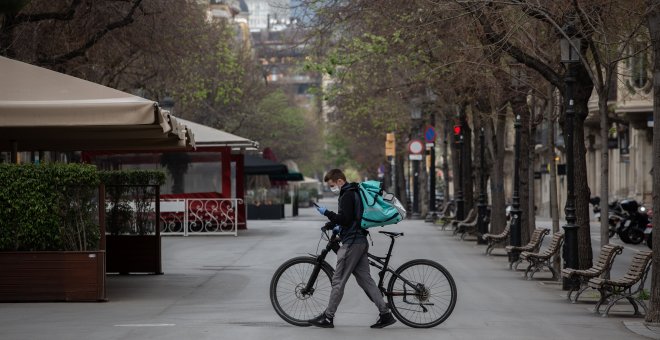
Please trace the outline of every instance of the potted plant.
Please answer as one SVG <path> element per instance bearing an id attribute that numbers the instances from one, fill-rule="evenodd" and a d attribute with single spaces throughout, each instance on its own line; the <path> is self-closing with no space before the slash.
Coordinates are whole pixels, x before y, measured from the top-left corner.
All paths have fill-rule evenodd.
<path id="1" fill-rule="evenodd" d="M 101 179 L 106 188 L 106 212 L 107 232 L 106 239 L 107 261 L 107 272 L 124 274 L 133 273 L 147 273 L 162 274 L 159 217 L 156 212 L 156 205 L 159 200 L 159 188 L 165 181 L 165 175 L 162 171 L 146 170 L 125 170 L 123 171 L 105 171 L 100 173 Z"/>
<path id="2" fill-rule="evenodd" d="M 98 217 L 99 197 L 98 193 L 99 177 L 95 167 L 81 164 L 23 164 L 0 164 L 0 182 L 7 184 L 0 187 L 0 241 L 0 301 L 97 301 L 106 299 L 105 286 L 105 252 L 102 248 L 101 226 Z"/>

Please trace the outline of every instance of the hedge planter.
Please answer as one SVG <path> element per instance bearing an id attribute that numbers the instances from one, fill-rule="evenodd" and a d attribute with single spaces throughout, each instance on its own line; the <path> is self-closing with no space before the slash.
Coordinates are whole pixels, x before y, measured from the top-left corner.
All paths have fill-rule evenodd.
<path id="1" fill-rule="evenodd" d="M 105 251 L 45 251 L 43 252 L 0 252 L 0 301 L 4 302 L 21 301 L 106 301 L 105 272 Z"/>
<path id="2" fill-rule="evenodd" d="M 257 220 L 272 220 L 281 219 L 285 218 L 284 211 L 284 204 L 258 205 L 248 204 L 247 211 L 247 218 Z"/>
<path id="3" fill-rule="evenodd" d="M 107 267 L 107 272 L 124 274 L 135 273 L 143 273 L 162 274 L 161 263 L 161 243 L 160 235 L 106 235 Z"/>

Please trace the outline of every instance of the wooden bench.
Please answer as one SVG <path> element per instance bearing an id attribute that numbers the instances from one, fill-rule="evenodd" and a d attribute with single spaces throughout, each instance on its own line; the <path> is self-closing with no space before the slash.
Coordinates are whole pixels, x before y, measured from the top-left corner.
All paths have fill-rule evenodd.
<path id="1" fill-rule="evenodd" d="M 467 215 L 463 220 L 459 220 L 455 219 L 451 221 L 451 225 L 453 226 L 453 235 L 457 235 L 459 232 L 459 225 L 462 223 L 471 223 L 477 216 L 477 212 L 475 208 L 471 208 L 473 209 L 470 209 Z"/>
<path id="2" fill-rule="evenodd" d="M 457 221 L 454 230 L 454 235 L 461 234 L 465 233 L 465 228 L 471 225 L 476 225 L 476 223 L 478 216 L 478 212 L 476 208 L 472 208 L 469 212 L 466 218 L 462 221 Z"/>
<path id="3" fill-rule="evenodd" d="M 623 247 L 619 245 L 607 244 L 601 248 L 598 259 L 591 268 L 582 270 L 566 268 L 562 270 L 561 275 L 565 278 L 571 279 L 571 278 L 579 280 L 579 286 L 572 288 L 568 293 L 567 297 L 570 302 L 571 300 L 571 295 L 575 292 L 577 292 L 572 302 L 576 303 L 580 295 L 589 287 L 588 283 L 590 279 L 598 277 L 605 273 L 608 273 L 616 256 L 622 253 Z"/>
<path id="4" fill-rule="evenodd" d="M 639 293 L 643 291 L 645 281 L 651 266 L 652 251 L 641 250 L 636 252 L 626 274 L 622 278 L 615 279 L 593 278 L 589 280 L 589 287 L 599 290 L 601 296 L 593 312 L 599 313 L 601 305 L 606 301 L 609 301 L 605 310 L 601 316 L 607 316 L 612 306 L 618 301 L 622 299 L 627 299 L 633 306 L 635 315 L 640 315 L 638 305 L 643 308 L 645 313 L 647 313 L 647 308 L 643 301 L 639 298 Z M 635 289 L 632 288 L 639 282 Z"/>
<path id="5" fill-rule="evenodd" d="M 441 230 L 443 230 L 444 231 L 447 225 L 456 218 L 456 214 L 455 207 L 453 203 L 454 202 L 447 202 L 444 208 L 443 208 L 436 221 L 437 224 L 441 224 Z"/>
<path id="6" fill-rule="evenodd" d="M 541 246 L 543 240 L 545 236 L 549 234 L 550 229 L 546 228 L 536 228 L 530 237 L 529 243 L 523 246 L 516 246 L 510 245 L 505 247 L 507 253 L 518 252 L 538 252 Z M 519 256 L 518 261 L 510 262 L 509 267 L 511 269 L 517 270 L 517 266 L 523 261 Z"/>
<path id="7" fill-rule="evenodd" d="M 476 212 L 474 217 L 472 221 L 471 222 L 463 223 L 465 222 L 460 222 L 457 227 L 458 229 L 458 233 L 460 233 L 460 238 L 463 242 L 464 241 L 466 236 L 472 234 L 476 233 L 476 228 L 479 218 L 478 212 Z"/>
<path id="8" fill-rule="evenodd" d="M 453 203 L 452 201 L 448 201 L 444 203 L 443 204 L 438 213 L 434 222 L 437 224 L 442 221 L 443 221 L 444 218 L 450 217 L 453 209 Z"/>
<path id="9" fill-rule="evenodd" d="M 499 234 L 493 234 L 487 233 L 481 236 L 487 242 L 487 246 L 485 252 L 487 256 L 491 255 L 492 251 L 497 244 L 504 243 L 507 241 L 510 233 L 510 223 L 507 223 L 503 231 Z"/>
<path id="10" fill-rule="evenodd" d="M 520 255 L 520 259 L 529 262 L 524 277 L 530 281 L 535 273 L 543 269 L 543 267 L 547 267 L 553 275 L 552 278 L 556 280 L 558 272 L 556 273 L 552 265 L 552 257 L 558 255 L 564 240 L 564 236 L 563 232 L 558 232 L 553 234 L 552 239 L 547 249 L 537 253 L 535 252 L 523 251 Z M 532 273 L 528 276 L 530 272 Z"/>

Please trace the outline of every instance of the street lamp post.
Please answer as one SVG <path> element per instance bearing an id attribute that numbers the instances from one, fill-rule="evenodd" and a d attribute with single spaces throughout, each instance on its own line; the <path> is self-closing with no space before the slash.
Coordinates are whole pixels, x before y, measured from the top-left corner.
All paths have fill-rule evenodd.
<path id="1" fill-rule="evenodd" d="M 480 154 L 480 191 L 478 209 L 478 233 L 477 244 L 484 244 L 488 243 L 481 237 L 488 232 L 487 207 L 487 200 L 485 174 L 485 141 L 484 130 L 483 126 L 480 130 L 480 147 L 481 145 Z"/>
<path id="2" fill-rule="evenodd" d="M 416 219 L 420 218 L 419 179 L 419 165 L 420 161 L 418 159 L 414 159 L 412 162 L 413 188 L 412 193 L 412 214 L 411 218 Z M 420 107 L 418 99 L 413 99 L 413 104 L 411 112 L 411 118 L 413 121 L 413 136 L 415 137 L 420 130 L 419 123 L 421 121 L 422 115 L 421 107 Z"/>
<path id="3" fill-rule="evenodd" d="M 565 138 L 567 162 L 567 195 L 565 208 L 566 224 L 563 228 L 565 233 L 565 241 L 563 247 L 564 268 L 578 269 L 578 249 L 576 217 L 575 213 L 574 172 L 574 119 L 575 115 L 573 93 L 573 85 L 575 82 L 575 76 L 573 72 L 574 67 L 573 65 L 580 62 L 579 52 L 580 44 L 580 39 L 575 36 L 575 28 L 570 24 L 564 27 L 564 32 L 570 39 L 564 37 L 560 40 L 561 56 L 561 60 L 566 66 L 566 75 L 564 79 L 565 85 L 565 105 L 566 109 L 565 118 Z M 562 285 L 564 290 L 568 290 L 575 287 L 580 283 L 575 280 L 565 278 Z"/>
<path id="4" fill-rule="evenodd" d="M 514 165 L 514 179 L 511 215 L 512 216 L 510 231 L 510 245 L 520 247 L 521 245 L 521 217 L 519 189 L 520 183 L 520 147 L 521 139 L 520 130 L 522 125 L 520 115 L 516 115 L 514 124 L 515 132 L 515 142 Z M 512 263 L 518 261 L 519 257 L 519 252 L 515 251 L 509 252 L 509 262 Z"/>
<path id="5" fill-rule="evenodd" d="M 436 169 L 435 164 L 436 160 L 435 139 L 436 141 L 435 124 L 435 103 L 437 99 L 437 95 L 428 87 L 426 89 L 426 99 L 428 103 L 430 117 L 429 122 L 431 127 L 425 131 L 425 137 L 427 145 L 431 145 L 428 148 L 429 155 L 430 160 L 428 176 L 429 180 L 429 189 L 428 212 L 425 221 L 428 222 L 433 222 L 437 218 L 436 205 Z"/>

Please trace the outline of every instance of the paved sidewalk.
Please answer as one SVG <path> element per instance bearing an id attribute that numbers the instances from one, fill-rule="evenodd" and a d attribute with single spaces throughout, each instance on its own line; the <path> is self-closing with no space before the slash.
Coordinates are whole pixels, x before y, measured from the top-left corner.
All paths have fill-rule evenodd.
<path id="1" fill-rule="evenodd" d="M 631 317 L 624 305 L 608 319 L 592 313 L 590 303 L 571 304 L 566 301 L 559 286 L 541 279 L 549 277 L 548 272 L 537 275 L 541 280 L 527 281 L 522 279 L 522 273 L 509 271 L 505 257 L 483 257 L 483 246 L 458 240 L 429 223 L 407 220 L 385 230 L 405 232 L 405 236 L 396 240 L 393 263 L 395 267 L 413 258 L 427 258 L 440 262 L 451 272 L 457 284 L 459 296 L 454 313 L 446 322 L 432 329 L 412 329 L 398 323 L 383 330 L 372 330 L 368 326 L 376 320 L 377 310 L 354 281 L 350 280 L 332 330 L 291 326 L 277 316 L 270 305 L 268 289 L 271 277 L 278 266 L 289 258 L 315 252 L 319 241 L 319 229 L 325 221 L 313 209 L 301 209 L 301 217 L 277 221 L 249 221 L 250 229 L 240 233 L 238 237 L 163 237 L 163 275 L 109 276 L 108 281 L 108 303 L 14 303 L 0 304 L 0 338 L 7 339 L 269 339 L 325 339 L 332 337 L 351 339 L 444 339 L 645 339 L 628 330 L 622 322 L 641 322 L 640 318 Z M 389 240 L 374 232 L 372 253 L 384 254 Z M 322 201 L 332 210 L 337 207 L 330 198 Z M 334 265 L 334 255 L 327 260 Z"/>

